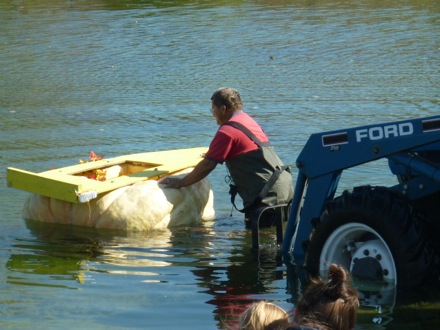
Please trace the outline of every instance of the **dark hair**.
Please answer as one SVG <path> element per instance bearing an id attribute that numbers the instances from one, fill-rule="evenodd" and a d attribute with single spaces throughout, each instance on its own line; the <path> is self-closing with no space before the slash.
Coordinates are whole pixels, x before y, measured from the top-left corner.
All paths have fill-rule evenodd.
<path id="1" fill-rule="evenodd" d="M 237 90 L 228 87 L 224 87 L 216 90 L 211 97 L 211 101 L 217 106 L 225 105 L 228 110 L 240 110 L 244 107 L 243 106 L 240 94 Z"/>
<path id="2" fill-rule="evenodd" d="M 356 314 L 359 307 L 359 295 L 355 288 L 352 286 L 350 273 L 343 267 L 335 264 L 331 264 L 328 269 L 328 277 L 324 280 L 319 278 L 311 279 L 311 283 L 296 307 L 297 309 L 295 323 L 323 328 L 323 329 L 342 330 L 349 330 L 353 329 L 356 322 Z"/>

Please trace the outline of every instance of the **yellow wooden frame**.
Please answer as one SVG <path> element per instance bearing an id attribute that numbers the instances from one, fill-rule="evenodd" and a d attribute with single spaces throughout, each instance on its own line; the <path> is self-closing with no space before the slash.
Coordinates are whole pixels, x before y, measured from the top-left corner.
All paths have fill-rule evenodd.
<path id="1" fill-rule="evenodd" d="M 70 202 L 77 203 L 80 195 L 89 192 L 96 192 L 97 195 L 104 193 L 145 180 L 157 180 L 160 178 L 194 166 L 202 159 L 202 155 L 207 151 L 207 147 L 200 147 L 196 148 L 180 149 L 135 154 L 79 164 L 58 169 L 35 173 L 11 167 L 7 168 L 7 183 L 8 187 L 14 188 Z M 114 165 L 120 165 L 125 163 L 132 163 L 144 165 L 146 169 L 131 174 L 123 175 L 116 178 L 104 181 L 96 181 L 77 174 L 98 169 L 104 169 Z"/>

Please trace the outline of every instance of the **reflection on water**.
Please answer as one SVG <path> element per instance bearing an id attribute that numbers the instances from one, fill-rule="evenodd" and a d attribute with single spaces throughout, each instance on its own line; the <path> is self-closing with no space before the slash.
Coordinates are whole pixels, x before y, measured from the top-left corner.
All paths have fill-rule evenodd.
<path id="1" fill-rule="evenodd" d="M 361 309 L 360 318 L 369 319 L 372 323 L 384 326 L 392 321 L 392 314 L 396 304 L 397 290 L 396 286 L 386 283 L 377 283 L 377 284 L 355 280 L 354 283 L 360 295 Z"/>
<path id="2" fill-rule="evenodd" d="M 62 276 L 53 278 L 53 274 L 66 275 L 66 280 L 77 279 L 79 283 L 84 284 L 86 280 L 93 280 L 92 273 L 123 274 L 150 277 L 158 276 L 157 272 L 147 271 L 159 267 L 164 267 L 173 264 L 165 260 L 173 257 L 169 249 L 172 245 L 170 241 L 172 233 L 167 230 L 152 232 L 148 235 L 135 233 L 129 233 L 107 230 L 97 230 L 93 228 L 85 228 L 66 225 L 55 225 L 30 221 L 26 221 L 27 226 L 35 236 L 36 240 L 15 242 L 14 246 L 19 253 L 11 256 L 7 264 L 8 269 L 21 273 L 47 275 L 52 279 L 61 280 Z"/>
<path id="3" fill-rule="evenodd" d="M 283 265 L 278 249 L 274 243 L 275 233 L 269 229 L 261 230 L 262 248 L 258 254 L 252 252 L 250 233 L 246 231 L 221 233 L 210 224 L 174 230 L 155 231 L 148 234 L 124 233 L 114 231 L 49 224 L 27 221 L 27 226 L 34 238 L 15 241 L 13 245 L 14 252 L 6 263 L 6 267 L 10 272 L 6 282 L 14 285 L 81 290 L 90 286 L 103 285 L 110 281 L 116 283 L 125 278 L 136 279 L 129 286 L 135 291 L 140 282 L 144 285 L 189 285 L 195 293 L 206 295 L 205 303 L 215 306 L 213 312 L 219 328 L 230 328 L 236 325 L 239 316 L 250 304 L 264 296 L 270 301 L 274 283 L 286 283 L 286 298 L 290 303 L 278 302 L 285 308 L 290 310 L 301 296 L 301 292 L 307 287 L 307 281 L 298 272 L 297 265 Z M 438 293 L 426 290 L 398 293 L 394 286 L 354 280 L 361 297 L 361 308 L 359 314 L 359 324 L 374 324 L 382 328 L 389 324 L 401 324 L 400 318 L 409 312 L 423 314 L 428 329 L 439 321 L 431 311 L 436 308 Z M 181 274 L 186 272 L 192 273 L 195 278 L 188 283 L 188 277 Z M 412 328 L 402 323 L 402 330 Z M 396 302 L 399 294 L 400 303 Z M 278 299 L 275 293 L 274 300 Z"/>
<path id="4" fill-rule="evenodd" d="M 27 227 L 35 238 L 15 241 L 13 245 L 14 252 L 5 265 L 10 272 L 7 280 L 10 284 L 72 289 L 81 290 L 83 286 L 100 285 L 110 280 L 115 281 L 114 277 L 122 277 L 138 278 L 139 282 L 147 284 L 170 284 L 179 285 L 178 281 L 187 280 L 181 275 L 182 269 L 193 274 L 194 278 L 190 284 L 196 292 L 207 295 L 206 303 L 214 306 L 214 314 L 220 328 L 236 325 L 239 314 L 261 295 L 272 291 L 272 287 L 275 281 L 285 282 L 285 272 L 278 249 L 274 242 L 275 232 L 268 230 L 261 232 L 262 248 L 258 254 L 252 253 L 250 232 L 244 231 L 219 233 L 209 223 L 201 226 L 172 230 L 154 231 L 148 234 L 124 233 L 116 231 L 41 223 L 32 221 L 26 221 Z"/>

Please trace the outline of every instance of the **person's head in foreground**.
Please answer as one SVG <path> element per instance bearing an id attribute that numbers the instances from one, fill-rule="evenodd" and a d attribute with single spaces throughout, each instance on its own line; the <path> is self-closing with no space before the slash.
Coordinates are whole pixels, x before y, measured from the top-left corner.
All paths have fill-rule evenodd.
<path id="1" fill-rule="evenodd" d="M 335 264 L 331 264 L 328 269 L 328 274 L 327 279 L 311 279 L 311 283 L 296 307 L 295 312 L 294 324 L 321 329 L 342 330 L 350 330 L 354 328 L 356 321 L 356 314 L 359 307 L 359 294 L 352 285 L 350 273 L 344 268 Z"/>
<path id="2" fill-rule="evenodd" d="M 255 303 L 251 306 L 240 316 L 239 323 L 239 330 L 271 330 L 286 329 L 289 325 L 288 314 L 280 307 L 272 303 L 264 301 L 259 301 L 261 302 Z"/>

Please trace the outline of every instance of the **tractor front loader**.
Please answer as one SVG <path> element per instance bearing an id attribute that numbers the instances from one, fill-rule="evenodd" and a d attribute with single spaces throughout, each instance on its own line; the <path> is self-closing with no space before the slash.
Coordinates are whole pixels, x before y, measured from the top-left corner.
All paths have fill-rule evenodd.
<path id="1" fill-rule="evenodd" d="M 440 269 L 440 116 L 433 116 L 312 134 L 297 159 L 298 175 L 282 246 L 283 253 L 304 264 L 307 272 L 312 276 L 325 275 L 329 263 L 338 263 L 348 268 L 354 278 L 364 279 L 395 284 L 400 287 L 410 287 L 417 286 L 429 280 L 438 280 Z M 391 176 L 395 176 L 394 184 L 387 186 L 362 185 L 343 192 L 336 196 L 340 179 L 344 171 L 383 158 L 387 158 Z"/>

